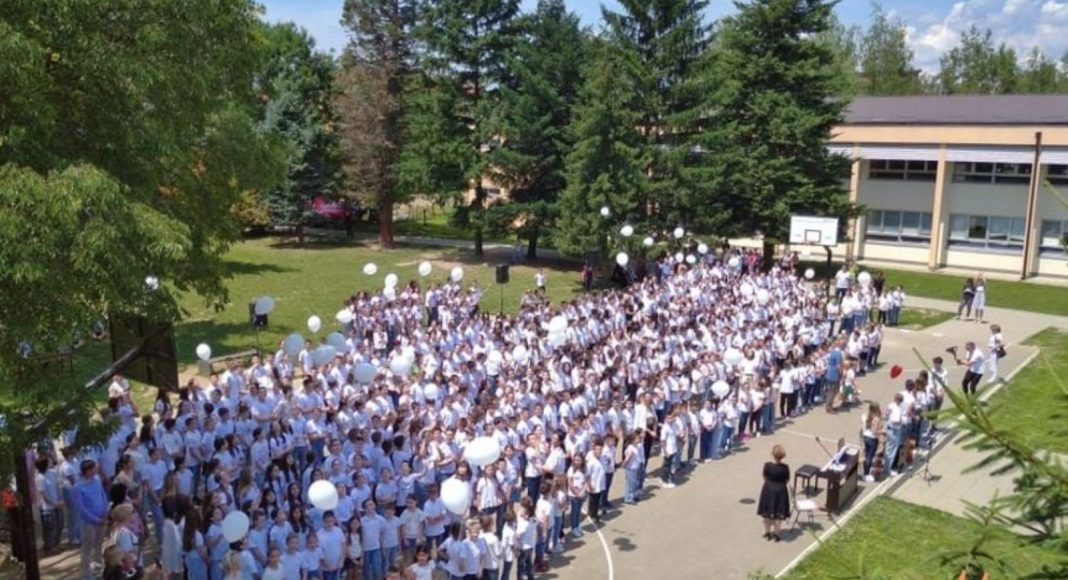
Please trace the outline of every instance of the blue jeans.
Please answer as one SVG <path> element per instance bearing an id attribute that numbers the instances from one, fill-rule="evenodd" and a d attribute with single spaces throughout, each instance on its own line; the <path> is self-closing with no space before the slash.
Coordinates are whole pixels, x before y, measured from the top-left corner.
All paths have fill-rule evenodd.
<path id="1" fill-rule="evenodd" d="M 890 310 L 887 324 L 891 326 L 897 326 L 898 324 L 901 311 L 901 306 L 892 306 Z"/>
<path id="2" fill-rule="evenodd" d="M 66 506 L 65 513 L 67 521 L 69 542 L 73 544 L 80 544 L 81 540 L 81 527 L 80 516 L 74 506 L 72 488 L 68 487 L 62 491 L 64 501 Z"/>
<path id="3" fill-rule="evenodd" d="M 533 553 L 532 549 L 527 548 L 521 550 L 517 558 L 517 567 L 518 571 L 517 578 L 520 580 L 534 580 L 533 561 L 532 562 Z"/>
<path id="4" fill-rule="evenodd" d="M 501 580 L 508 580 L 509 577 L 512 571 L 513 563 L 512 561 L 507 561 L 507 560 L 502 563 L 501 576 L 500 575 Z"/>
<path id="5" fill-rule="evenodd" d="M 582 505 L 585 499 L 584 497 L 581 498 L 571 497 L 569 495 L 570 511 L 569 515 L 570 519 L 570 526 L 573 533 L 580 528 L 581 518 L 581 513 Z"/>
<path id="6" fill-rule="evenodd" d="M 744 411 L 739 413 L 738 430 L 739 441 L 742 436 L 747 432 L 748 424 L 750 413 L 749 411 Z"/>
<path id="7" fill-rule="evenodd" d="M 333 571 L 321 571 L 321 576 L 322 580 L 338 580 L 340 572 L 338 569 Z"/>
<path id="8" fill-rule="evenodd" d="M 540 487 L 542 479 L 542 476 L 536 476 L 534 477 L 527 477 L 525 481 L 528 496 L 531 498 L 532 502 L 536 504 L 540 495 Z"/>
<path id="9" fill-rule="evenodd" d="M 636 501 L 636 494 L 640 488 L 639 487 L 640 474 L 638 473 L 639 469 L 625 469 L 625 486 L 624 501 L 628 503 L 632 503 Z"/>
<path id="10" fill-rule="evenodd" d="M 614 477 L 614 472 L 606 473 L 605 480 L 605 488 L 603 493 L 601 497 L 601 506 L 607 508 L 610 504 L 608 497 Z M 500 536 L 500 533 L 497 535 Z"/>
<path id="11" fill-rule="evenodd" d="M 382 580 L 385 576 L 385 571 L 382 550 L 378 549 L 375 550 L 368 550 L 364 552 L 363 559 L 363 580 Z"/>
<path id="12" fill-rule="evenodd" d="M 695 451 L 697 444 L 699 438 L 695 435 L 687 435 L 687 461 L 691 463 L 694 459 Z"/>
<path id="13" fill-rule="evenodd" d="M 665 483 L 674 483 L 675 466 L 679 454 L 678 452 L 664 456 L 661 471 L 662 481 Z"/>
<path id="14" fill-rule="evenodd" d="M 904 439 L 905 431 L 903 427 L 891 428 L 887 433 L 887 437 L 885 455 L 885 460 L 884 464 L 886 469 L 896 470 L 896 461 L 899 450 Z"/>
<path id="15" fill-rule="evenodd" d="M 703 461 L 712 457 L 712 452 L 715 436 L 715 429 L 711 430 L 702 429 L 700 433 L 699 450 L 699 459 Z"/>
<path id="16" fill-rule="evenodd" d="M 865 455 L 864 475 L 868 476 L 871 472 L 878 445 L 878 439 L 864 436 L 863 441 L 864 439 Z"/>
<path id="17" fill-rule="evenodd" d="M 762 431 L 766 434 L 771 434 L 774 432 L 775 416 L 775 403 L 765 404 L 763 408 Z"/>

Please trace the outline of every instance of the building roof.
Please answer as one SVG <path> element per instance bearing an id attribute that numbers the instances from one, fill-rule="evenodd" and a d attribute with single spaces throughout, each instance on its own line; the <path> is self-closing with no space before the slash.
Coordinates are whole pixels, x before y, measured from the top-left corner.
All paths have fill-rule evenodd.
<path id="1" fill-rule="evenodd" d="M 974 95 L 930 96 L 860 97 L 853 99 L 845 114 L 845 124 L 910 125 L 1068 125 L 1068 94 L 1052 95 Z"/>

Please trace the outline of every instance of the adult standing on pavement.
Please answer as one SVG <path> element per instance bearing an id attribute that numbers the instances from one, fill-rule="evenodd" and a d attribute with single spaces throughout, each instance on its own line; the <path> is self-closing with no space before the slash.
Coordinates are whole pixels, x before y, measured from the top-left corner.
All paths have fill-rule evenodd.
<path id="1" fill-rule="evenodd" d="M 990 371 L 990 375 L 988 379 L 988 383 L 992 383 L 998 380 L 998 360 L 1006 355 L 1004 340 L 1000 325 L 994 323 L 990 328 L 991 334 L 988 340 L 988 364 Z"/>
<path id="2" fill-rule="evenodd" d="M 59 477 L 50 457 L 46 455 L 40 455 L 34 464 L 38 473 L 35 475 L 36 500 L 42 524 L 43 550 L 48 553 L 60 545 L 64 517 L 63 515 L 64 507 L 60 487 Z"/>
<path id="3" fill-rule="evenodd" d="M 842 349 L 843 342 L 840 338 L 834 345 L 827 357 L 827 367 L 825 375 L 826 391 L 825 410 L 829 413 L 837 412 L 834 406 L 835 399 L 838 395 L 842 373 L 842 365 L 844 357 Z"/>
<path id="4" fill-rule="evenodd" d="M 977 348 L 974 342 L 969 341 L 965 345 L 965 350 L 964 357 L 955 359 L 958 365 L 967 366 L 967 370 L 962 380 L 962 389 L 965 394 L 975 395 L 978 384 L 983 375 L 986 364 L 986 359 L 983 352 Z"/>
<path id="5" fill-rule="evenodd" d="M 985 310 L 986 298 L 986 284 L 984 275 L 979 273 L 975 281 L 973 304 L 972 305 L 975 315 L 976 322 L 983 323 L 983 319 Z"/>
<path id="6" fill-rule="evenodd" d="M 962 288 L 960 301 L 958 308 L 956 319 L 960 320 L 963 312 L 966 318 L 970 318 L 972 311 L 976 292 L 975 289 L 975 283 L 972 278 L 968 278 L 965 283 L 964 287 Z"/>
<path id="7" fill-rule="evenodd" d="M 82 525 L 81 536 L 82 541 L 80 553 L 81 561 L 81 573 L 83 578 L 92 577 L 93 567 L 99 570 L 103 568 L 102 553 L 102 546 L 109 506 L 108 497 L 98 476 L 98 466 L 95 460 L 87 459 L 80 464 L 81 478 L 72 490 L 73 509 L 77 510 Z"/>
<path id="8" fill-rule="evenodd" d="M 775 445 L 772 450 L 773 461 L 766 462 L 763 467 L 763 477 L 764 481 L 759 500 L 757 513 L 763 520 L 764 531 L 763 538 L 768 540 L 781 541 L 779 535 L 782 522 L 790 518 L 790 499 L 787 484 L 790 478 L 790 470 L 788 465 L 782 462 L 786 454 L 784 448 L 780 445 Z"/>

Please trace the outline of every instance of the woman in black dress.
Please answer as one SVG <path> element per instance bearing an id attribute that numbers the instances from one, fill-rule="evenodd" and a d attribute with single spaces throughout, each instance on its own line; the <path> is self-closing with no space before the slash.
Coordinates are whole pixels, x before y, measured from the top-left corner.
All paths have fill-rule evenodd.
<path id="1" fill-rule="evenodd" d="M 787 486 L 790 476 L 790 468 L 782 462 L 786 454 L 784 448 L 780 445 L 775 445 L 772 450 L 772 456 L 775 462 L 765 462 L 763 470 L 764 483 L 760 495 L 757 512 L 763 519 L 765 533 L 763 537 L 768 540 L 780 541 L 780 530 L 783 521 L 789 519 L 791 511 L 789 492 Z"/>

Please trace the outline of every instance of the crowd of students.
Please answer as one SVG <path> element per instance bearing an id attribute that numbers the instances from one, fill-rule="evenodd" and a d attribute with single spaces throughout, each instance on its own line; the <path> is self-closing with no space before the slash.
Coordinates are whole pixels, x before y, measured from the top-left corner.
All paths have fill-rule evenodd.
<path id="1" fill-rule="evenodd" d="M 144 565 L 143 546 L 150 536 L 159 548 L 159 563 L 168 578 L 210 579 L 233 578 L 429 578 L 436 567 L 452 578 L 529 578 L 548 568 L 549 555 L 567 549 L 568 538 L 582 537 L 585 520 L 597 526 L 604 511 L 643 500 L 652 457 L 659 453 L 660 487 L 673 488 L 680 473 L 730 454 L 748 438 L 772 434 L 778 421 L 823 406 L 829 411 L 858 400 L 857 378 L 878 364 L 883 326 L 873 318 L 873 289 L 852 279 L 838 301 L 828 301 L 822 287 L 795 275 L 790 259 L 762 273 L 757 260 L 708 255 L 691 265 L 666 257 L 625 289 L 595 293 L 555 306 L 544 300 L 526 300 L 516 316 L 480 312 L 480 289 L 451 282 L 421 288 L 414 282 L 387 294 L 360 292 L 343 301 L 353 320 L 342 328 L 346 344 L 331 361 L 316 365 L 313 343 L 292 358 L 284 349 L 187 384 L 175 398 L 161 392 L 150 413 L 135 408 L 121 378 L 110 386 L 109 414 L 119 427 L 105 445 L 40 457 L 38 486 L 56 514 L 45 522 L 46 543 L 66 521 L 71 542 L 81 542 L 84 575 L 99 569 L 103 552 L 110 554 L 109 570 L 133 571 Z M 496 463 L 477 470 L 464 460 L 464 446 L 481 435 L 495 438 L 503 452 Z M 474 499 L 468 514 L 450 514 L 439 493 L 447 479 L 467 484 Z M 222 520 L 233 510 L 245 510 L 252 524 L 246 539 L 232 544 L 223 539 Z M 326 513 L 308 502 L 309 485 L 324 478 L 336 486 L 340 502 Z M 566 330 L 554 337 L 548 327 L 555 316 L 566 317 Z M 715 395 L 720 382 L 730 387 L 725 397 Z M 369 363 L 374 378 L 357 377 Z"/>

